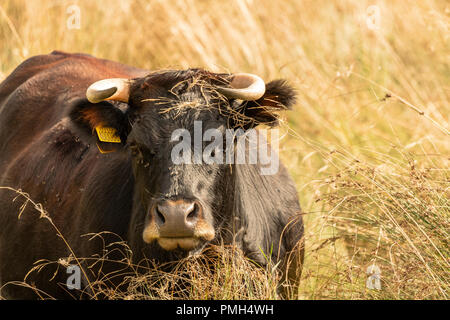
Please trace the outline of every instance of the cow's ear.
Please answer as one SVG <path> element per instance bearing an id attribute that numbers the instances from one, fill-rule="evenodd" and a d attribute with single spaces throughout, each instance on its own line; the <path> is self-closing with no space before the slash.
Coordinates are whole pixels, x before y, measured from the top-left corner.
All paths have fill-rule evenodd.
<path id="1" fill-rule="evenodd" d="M 245 101 L 241 103 L 236 107 L 234 109 L 243 115 L 242 121 L 238 121 L 235 125 L 244 127 L 247 129 L 262 124 L 273 126 L 278 125 L 279 115 L 279 111 L 290 110 L 296 101 L 296 94 L 294 89 L 284 80 L 275 80 L 266 84 L 266 90 L 264 94 L 260 99 L 253 101 Z"/>
<path id="2" fill-rule="evenodd" d="M 124 145 L 129 131 L 129 127 L 127 119 L 126 103 L 113 101 L 109 102 L 104 101 L 97 103 L 92 103 L 85 99 L 81 99 L 74 102 L 69 116 L 72 122 L 80 132 L 82 136 L 86 137 L 95 141 L 101 153 L 107 153 L 116 151 Z M 125 106 L 120 106 L 120 104 Z"/>

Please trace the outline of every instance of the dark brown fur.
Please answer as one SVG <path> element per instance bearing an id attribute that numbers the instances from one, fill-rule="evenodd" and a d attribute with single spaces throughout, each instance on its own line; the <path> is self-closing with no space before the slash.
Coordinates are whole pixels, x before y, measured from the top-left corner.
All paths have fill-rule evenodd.
<path id="1" fill-rule="evenodd" d="M 23 190 L 37 203 L 41 203 L 77 257 L 88 257 L 101 251 L 104 245 L 98 240 L 89 241 L 81 235 L 106 231 L 114 233 L 126 240 L 133 250 L 136 263 L 145 257 L 156 262 L 172 261 L 189 254 L 180 250 L 166 252 L 155 243 L 148 245 L 143 242 L 141 236 L 144 219 L 149 207 L 158 199 L 199 198 L 205 208 L 205 219 L 214 225 L 216 236 L 215 242 L 236 243 L 244 252 L 258 263 L 264 265 L 268 262 L 263 253 L 270 255 L 273 263 L 283 260 L 283 267 L 303 235 L 303 229 L 296 189 L 285 168 L 281 165 L 278 175 L 260 176 L 258 165 L 173 165 L 170 161 L 170 133 L 177 128 L 192 130 L 193 121 L 202 120 L 207 128 L 237 126 L 236 119 L 232 120 L 222 111 L 228 106 L 245 116 L 243 128 L 250 128 L 259 123 L 273 124 L 277 119 L 275 111 L 286 109 L 293 103 L 294 95 L 289 86 L 281 81 L 269 83 L 266 95 L 259 100 L 242 104 L 238 101 L 223 101 L 212 92 L 205 94 L 198 86 L 180 85 L 197 77 L 213 86 L 227 79 L 226 75 L 213 74 L 202 70 L 170 71 L 153 73 L 85 55 L 54 52 L 52 54 L 34 57 L 23 62 L 0 86 L 0 185 Z M 40 218 L 35 208 L 29 204 L 17 219 L 25 199 L 13 191 L 2 189 L 0 193 L 0 224 L 4 230 L 0 233 L 0 284 L 4 285 L 11 281 L 22 281 L 34 262 L 44 258 L 53 261 L 69 256 L 70 251 L 48 220 Z M 118 102 L 89 103 L 84 96 L 88 86 L 97 80 L 114 77 L 135 78 L 129 104 Z M 53 281 L 49 281 L 58 266 L 53 263 L 29 278 L 37 287 L 55 297 L 69 297 L 63 285 L 68 275 L 61 269 Z M 93 134 L 94 127 L 100 123 L 115 127 L 123 142 L 115 153 L 100 155 Z M 177 110 L 162 112 L 173 105 L 173 101 L 184 97 L 196 97 L 202 106 L 210 104 L 220 107 L 207 110 L 191 108 L 181 112 Z M 8 298 L 35 298 L 36 294 L 31 290 L 6 284 L 0 294 Z M 296 259 L 302 260 L 301 250 Z M 149 98 L 160 99 L 159 103 Z M 298 273 L 298 267 L 291 272 Z"/>

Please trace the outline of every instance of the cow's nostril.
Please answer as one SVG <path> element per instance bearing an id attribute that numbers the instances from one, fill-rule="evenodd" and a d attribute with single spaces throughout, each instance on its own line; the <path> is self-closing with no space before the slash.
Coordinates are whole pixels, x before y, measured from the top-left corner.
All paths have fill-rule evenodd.
<path id="1" fill-rule="evenodd" d="M 194 203 L 194 204 L 191 209 L 191 210 L 187 215 L 187 217 L 186 217 L 188 221 L 192 221 L 192 220 L 196 219 L 199 213 L 199 205 L 196 203 Z"/>
<path id="2" fill-rule="evenodd" d="M 165 218 L 158 205 L 155 208 L 156 218 L 160 221 L 158 221 L 161 225 L 165 223 Z"/>
<path id="3" fill-rule="evenodd" d="M 202 209 L 201 204 L 197 201 L 192 201 L 180 199 L 178 200 L 161 200 L 152 207 L 151 215 L 157 229 L 161 238 L 174 238 L 193 237 L 195 232 L 197 223 L 202 215 Z"/>

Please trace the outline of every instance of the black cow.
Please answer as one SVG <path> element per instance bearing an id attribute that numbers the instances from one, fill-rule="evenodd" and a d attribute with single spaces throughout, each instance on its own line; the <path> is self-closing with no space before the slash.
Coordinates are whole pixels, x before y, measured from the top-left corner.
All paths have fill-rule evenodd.
<path id="1" fill-rule="evenodd" d="M 262 164 L 189 163 L 195 152 L 185 158 L 186 162 L 175 163 L 172 156 L 176 143 L 171 133 L 180 128 L 194 136 L 195 124 L 201 122 L 203 131 L 210 129 L 223 133 L 228 129 L 250 130 L 259 124 L 276 125 L 277 112 L 289 108 L 294 102 L 294 92 L 284 81 L 278 80 L 264 84 L 260 78 L 247 74 L 217 74 L 198 69 L 150 72 L 83 54 L 55 52 L 48 55 L 35 56 L 22 63 L 0 85 L 0 188 L 0 204 L 0 273 L 1 295 L 7 298 L 37 298 L 36 291 L 10 284 L 16 281 L 22 281 L 35 262 L 42 259 L 54 261 L 67 256 L 88 257 L 102 250 L 102 241 L 90 241 L 82 235 L 107 231 L 124 238 L 130 246 L 136 263 L 144 258 L 160 263 L 177 260 L 203 248 L 209 243 L 234 243 L 256 262 L 264 266 L 270 260 L 288 271 L 287 278 L 295 279 L 299 273 L 303 257 L 302 245 L 298 246 L 303 235 L 303 226 L 296 189 L 283 165 L 274 175 L 261 175 Z M 31 280 L 38 288 L 54 297 L 67 298 L 67 290 L 56 283 L 64 283 L 68 275 L 60 270 L 55 274 L 54 266 L 41 269 Z M 14 190 L 22 190 L 36 204 L 42 204 L 53 224 L 36 212 L 37 207 Z M 225 150 L 236 148 L 236 141 Z"/>

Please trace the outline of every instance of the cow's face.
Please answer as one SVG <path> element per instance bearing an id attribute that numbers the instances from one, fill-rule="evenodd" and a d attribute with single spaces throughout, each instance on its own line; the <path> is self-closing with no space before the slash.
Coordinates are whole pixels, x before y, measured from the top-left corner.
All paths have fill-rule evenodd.
<path id="1" fill-rule="evenodd" d="M 77 111 L 77 119 L 86 118 L 92 128 L 100 150 L 104 152 L 118 146 L 121 152 L 128 152 L 131 156 L 135 182 L 135 215 L 133 219 L 137 227 L 133 229 L 142 234 L 142 242 L 149 243 L 157 242 L 164 250 L 184 249 L 191 250 L 214 238 L 217 230 L 228 217 L 223 209 L 232 194 L 231 178 L 232 167 L 226 160 L 226 156 L 234 146 L 227 137 L 226 129 L 250 129 L 259 123 L 274 124 L 277 118 L 273 111 L 284 109 L 293 103 L 293 91 L 284 82 L 276 81 L 267 84 L 267 89 L 250 101 L 240 100 L 237 92 L 222 90 L 230 76 L 213 74 L 200 70 L 170 71 L 153 73 L 144 78 L 131 80 L 124 94 L 117 85 L 111 94 L 126 102 L 129 107 L 122 111 L 112 107 L 107 111 L 107 102 L 100 101 L 83 111 Z M 101 132 L 97 131 L 96 127 L 113 129 L 119 139 L 115 142 L 102 141 Z M 102 101 L 106 89 L 101 88 Z M 126 98 L 119 96 L 125 94 Z"/>

